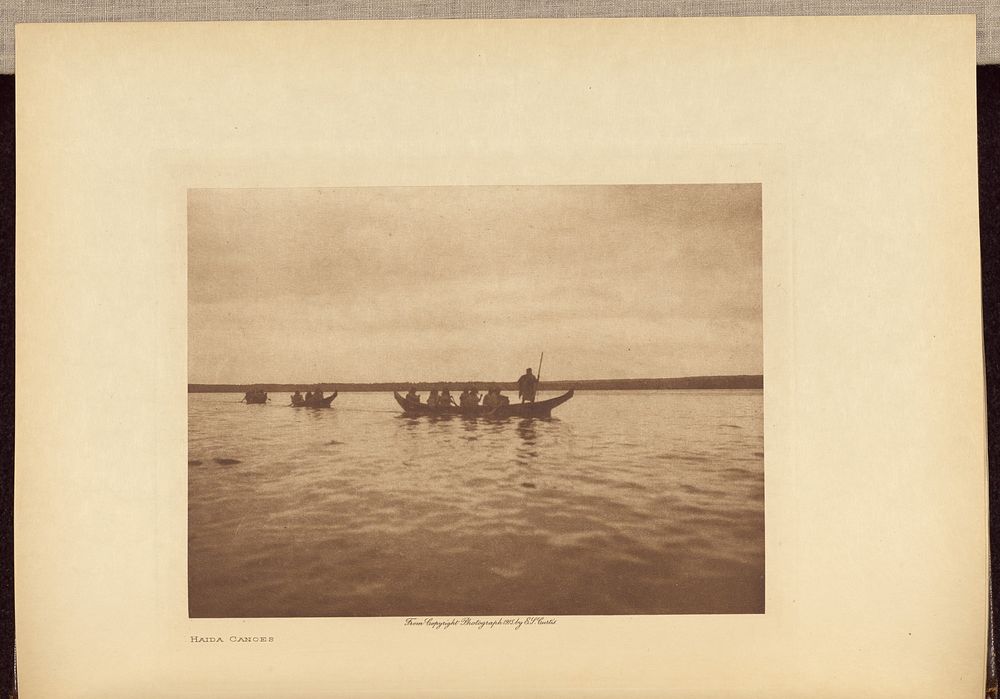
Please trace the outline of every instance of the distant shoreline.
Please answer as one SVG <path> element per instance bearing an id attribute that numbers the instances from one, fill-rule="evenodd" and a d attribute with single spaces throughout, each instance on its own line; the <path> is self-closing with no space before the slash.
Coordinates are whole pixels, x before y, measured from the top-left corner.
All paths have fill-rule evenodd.
<path id="1" fill-rule="evenodd" d="M 538 391 L 594 390 L 664 390 L 763 389 L 763 375 L 729 375 L 725 376 L 703 376 L 671 378 L 605 379 L 541 381 Z M 314 390 L 321 390 L 325 392 L 382 392 L 405 391 L 414 386 L 419 393 L 446 386 L 460 390 L 469 385 L 474 385 L 480 390 L 495 385 L 504 391 L 517 391 L 517 382 L 496 382 L 469 380 L 464 381 L 418 382 L 341 383 L 267 383 L 245 384 L 188 384 L 188 393 L 241 393 L 253 388 L 275 393 Z"/>

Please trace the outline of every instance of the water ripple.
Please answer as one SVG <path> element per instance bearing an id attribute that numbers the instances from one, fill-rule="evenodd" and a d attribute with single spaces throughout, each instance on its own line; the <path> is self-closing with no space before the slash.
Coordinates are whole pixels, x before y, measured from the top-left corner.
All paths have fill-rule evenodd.
<path id="1" fill-rule="evenodd" d="M 588 614 L 759 613 L 763 611 L 764 452 L 761 392 L 581 392 L 551 419 L 502 421 L 412 418 L 375 412 L 393 409 L 391 395 L 343 394 L 331 410 L 295 410 L 276 400 L 264 406 L 246 406 L 228 394 L 189 396 L 189 607 L 192 616 L 396 616 L 424 614 Z"/>

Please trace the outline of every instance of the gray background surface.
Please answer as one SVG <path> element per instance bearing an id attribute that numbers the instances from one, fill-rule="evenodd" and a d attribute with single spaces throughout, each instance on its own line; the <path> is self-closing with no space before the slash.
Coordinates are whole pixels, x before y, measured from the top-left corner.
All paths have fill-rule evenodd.
<path id="1" fill-rule="evenodd" d="M 356 19 L 471 18 L 700 16 L 946 14 L 977 14 L 977 59 L 980 64 L 1000 62 L 1000 0 L 961 2 L 947 0 L 911 1 L 792 0 L 788 1 L 744 0 L 526 0 L 292 0 L 269 2 L 253 0 L 0 0 L 0 73 L 14 72 L 14 24 L 29 22 L 203 21 Z"/>

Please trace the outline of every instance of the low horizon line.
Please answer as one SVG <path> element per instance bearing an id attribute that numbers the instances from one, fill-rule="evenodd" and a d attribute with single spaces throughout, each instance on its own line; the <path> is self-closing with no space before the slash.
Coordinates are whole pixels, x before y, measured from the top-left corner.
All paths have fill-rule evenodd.
<path id="1" fill-rule="evenodd" d="M 188 382 L 188 392 L 200 392 L 192 389 L 201 389 L 271 387 L 309 388 L 325 386 L 330 387 L 345 387 L 344 389 L 331 388 L 326 390 L 347 390 L 346 387 L 405 387 L 430 386 L 437 387 L 507 385 L 516 386 L 516 381 L 504 381 L 468 379 L 442 381 L 438 380 L 426 381 L 403 380 L 367 381 L 272 382 L 215 383 Z M 671 383 L 708 382 L 713 383 L 726 382 L 751 383 L 763 385 L 763 374 L 707 374 L 701 375 L 665 377 L 611 378 L 579 379 L 543 379 L 539 381 L 539 391 L 544 385 L 566 387 L 572 384 L 606 384 Z M 270 388 L 275 391 L 287 390 L 283 388 Z"/>

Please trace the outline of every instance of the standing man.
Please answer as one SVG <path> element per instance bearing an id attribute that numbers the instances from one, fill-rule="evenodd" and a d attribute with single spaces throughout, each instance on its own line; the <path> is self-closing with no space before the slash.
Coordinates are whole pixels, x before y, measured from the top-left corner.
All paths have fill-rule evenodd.
<path id="1" fill-rule="evenodd" d="M 538 381 L 531 368 L 526 368 L 526 373 L 519 378 L 517 382 L 518 386 L 518 392 L 519 396 L 523 402 L 534 403 L 537 384 Z"/>

